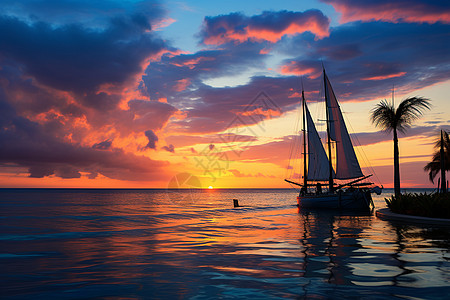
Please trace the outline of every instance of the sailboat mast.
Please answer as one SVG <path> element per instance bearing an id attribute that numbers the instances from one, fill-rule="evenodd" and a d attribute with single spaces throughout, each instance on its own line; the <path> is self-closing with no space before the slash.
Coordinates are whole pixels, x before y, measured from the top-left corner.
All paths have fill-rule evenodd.
<path id="1" fill-rule="evenodd" d="M 329 114 L 328 99 L 329 96 L 327 90 L 327 85 L 325 69 L 323 68 L 324 87 L 324 91 L 326 108 L 326 117 L 327 137 L 328 151 L 329 171 L 329 192 L 333 192 L 333 186 L 334 184 L 332 171 L 333 173 L 332 162 L 331 147 L 330 126 Z"/>
<path id="2" fill-rule="evenodd" d="M 303 125 L 303 172 L 304 176 L 303 174 L 304 181 L 303 179 L 303 186 L 306 193 L 307 190 L 307 164 L 306 157 L 307 153 L 306 148 L 306 135 L 307 133 L 305 124 L 306 106 L 306 102 L 305 100 L 303 86 L 302 87 L 302 95 L 303 117 L 303 121 L 302 119 Z"/>

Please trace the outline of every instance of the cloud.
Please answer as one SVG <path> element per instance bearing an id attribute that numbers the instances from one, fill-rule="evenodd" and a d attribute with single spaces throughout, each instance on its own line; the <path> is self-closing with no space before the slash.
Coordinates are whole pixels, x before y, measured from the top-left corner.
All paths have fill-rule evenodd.
<path id="1" fill-rule="evenodd" d="M 423 167 L 430 161 L 425 158 L 423 161 L 407 162 L 402 162 L 400 165 L 400 175 L 402 186 L 413 188 L 429 188 L 430 184 L 427 172 L 423 171 Z M 393 167 L 391 162 L 389 162 L 388 165 L 381 166 L 377 166 L 373 167 L 375 172 L 376 176 L 374 180 L 377 185 L 379 179 L 382 185 L 386 188 L 393 188 Z M 363 170 L 363 173 L 367 174 L 371 174 L 373 171 L 370 169 Z"/>
<path id="2" fill-rule="evenodd" d="M 145 130 L 145 136 L 147 137 L 148 141 L 147 145 L 143 148 L 146 149 L 156 149 L 156 143 L 158 140 L 158 138 L 155 133 L 151 130 L 147 130 L 146 132 Z"/>
<path id="3" fill-rule="evenodd" d="M 168 127 L 175 132 L 191 133 L 213 133 L 231 129 L 235 127 L 247 127 L 264 121 L 272 118 L 279 117 L 282 113 L 291 109 L 298 103 L 298 100 L 291 97 L 294 93 L 293 87 L 298 85 L 298 77 L 283 77 L 273 78 L 262 76 L 257 77 L 252 77 L 248 84 L 234 87 L 213 87 L 202 84 L 199 84 L 197 90 L 190 91 L 185 93 L 178 98 L 178 101 L 187 101 L 192 97 L 197 97 L 196 101 L 190 101 L 190 107 L 185 110 L 186 114 L 185 119 L 173 121 Z M 234 133 L 233 130 L 228 133 Z M 245 135 L 251 135 L 246 132 Z"/>
<path id="4" fill-rule="evenodd" d="M 268 163 L 277 165 L 282 168 L 285 169 L 288 164 L 289 158 L 289 152 L 291 148 L 293 143 L 300 145 L 300 136 L 293 136 L 285 136 L 281 138 L 274 141 L 268 142 L 263 144 L 249 145 L 237 156 L 233 150 L 229 150 L 225 152 L 227 157 L 232 158 L 237 161 L 245 162 L 264 163 Z"/>
<path id="5" fill-rule="evenodd" d="M 163 146 L 162 149 L 169 152 L 174 153 L 175 151 L 175 149 L 173 145 L 171 144 L 167 145 L 169 146 Z"/>
<path id="6" fill-rule="evenodd" d="M 156 161 L 146 157 L 127 153 L 120 149 L 113 148 L 108 151 L 100 150 L 78 144 L 72 144 L 61 140 L 50 134 L 40 125 L 25 118 L 17 116 L 13 108 L 3 100 L 0 92 L 0 145 L 0 164 L 13 164 L 17 166 L 29 168 L 30 177 L 40 178 L 53 175 L 63 178 L 80 178 L 80 172 L 90 172 L 90 178 L 94 178 L 96 173 L 101 174 L 110 178 L 125 180 L 146 180 L 159 179 L 165 174 L 164 169 L 169 163 L 162 161 Z"/>
<path id="7" fill-rule="evenodd" d="M 291 157 L 300 157 L 301 153 L 298 152 L 301 146 L 301 136 L 288 135 L 278 139 L 262 144 L 250 144 L 237 155 L 232 150 L 224 149 L 226 156 L 240 162 L 249 162 L 268 163 L 275 164 L 284 169 L 285 169 L 288 164 L 291 149 L 295 149 Z M 375 132 L 363 132 L 351 134 L 351 136 L 354 146 L 365 146 L 385 142 L 392 142 L 392 135 L 379 131 Z M 416 126 L 409 129 L 405 134 L 401 134 L 398 138 L 416 138 L 423 138 L 438 137 L 441 126 Z M 319 132 L 320 136 L 324 137 L 327 134 L 324 132 Z M 238 173 L 233 173 L 235 176 L 240 177 Z M 247 177 L 251 175 L 244 175 Z"/>
<path id="8" fill-rule="evenodd" d="M 80 23 L 87 27 L 103 28 L 108 26 L 111 20 L 119 15 L 131 15 L 139 23 L 147 27 L 152 29 L 166 19 L 166 12 L 160 2 L 155 0 L 147 1 L 138 1 L 128 2 L 109 0 L 100 1 L 82 0 L 73 1 L 71 0 L 23 0 L 19 1 L 11 0 L 2 0 L 1 4 L 2 8 L 6 15 L 12 16 L 22 19 L 27 22 L 39 20 L 44 20 L 57 26 L 76 23 Z"/>
<path id="9" fill-rule="evenodd" d="M 240 172 L 239 170 L 235 169 L 226 170 L 231 173 L 232 173 L 234 177 L 262 177 L 277 178 L 273 175 L 265 175 L 260 172 L 256 174 L 245 174 Z"/>
<path id="10" fill-rule="evenodd" d="M 304 84 L 309 101 L 316 101 L 320 88 L 321 59 L 324 63 L 339 100 L 364 101 L 384 98 L 395 84 L 397 95 L 450 79 L 448 40 L 449 25 L 444 21 L 414 21 L 396 16 L 381 22 L 352 22 L 329 28 L 329 19 L 316 9 L 304 12 L 272 11 L 250 16 L 237 13 L 205 18 L 199 37 L 204 49 L 191 54 L 173 48 L 153 30 L 169 19 L 161 3 L 153 1 L 127 3 L 108 1 L 108 11 L 100 2 L 63 0 L 48 6 L 53 1 L 18 1 L 4 0 L 0 6 L 3 12 L 0 17 L 0 69 L 0 107 L 3 111 L 0 129 L 0 163 L 27 168 L 33 177 L 54 176 L 64 178 L 95 177 L 102 176 L 132 180 L 159 178 L 157 174 L 164 176 L 168 163 L 132 153 L 138 145 L 156 150 L 158 135 L 167 137 L 159 151 L 175 152 L 175 148 L 187 146 L 196 154 L 195 144 L 215 145 L 214 151 L 234 151 L 227 143 L 238 140 L 249 142 L 240 149 L 239 160 L 273 163 L 285 168 L 290 142 L 288 137 L 261 145 L 252 144 L 264 130 L 265 121 L 297 108 L 300 94 L 298 75 L 305 75 Z M 390 136 L 362 133 L 358 136 L 367 144 L 390 140 Z M 407 133 L 427 135 L 430 128 L 412 129 Z M 356 7 L 375 4 L 359 4 L 349 1 L 335 1 Z M 154 155 L 156 151 L 145 151 L 144 155 Z M 368 17 L 361 13 L 361 20 L 369 21 Z M 423 12 L 428 14 L 433 2 Z M 280 56 L 284 61 L 274 63 Z"/>
<path id="11" fill-rule="evenodd" d="M 151 30 L 152 24 L 165 18 L 165 12 L 159 2 L 153 1 L 136 2 L 127 6 L 110 0 L 109 10 L 105 10 L 103 5 L 89 1 L 59 1 L 55 4 L 50 1 L 13 1 L 5 0 L 0 5 L 4 14 L 0 16 L 0 31 L 5 33 L 0 36 L 0 76 L 8 79 L 0 82 L 0 88 L 3 88 L 5 100 L 12 105 L 17 114 L 41 125 L 56 137 L 66 139 L 70 136 L 70 140 L 74 143 L 84 144 L 115 136 L 124 137 L 135 132 L 160 129 L 165 125 L 171 115 L 177 111 L 172 105 L 149 101 L 145 94 L 141 94 L 138 86 L 139 77 L 148 63 L 148 59 L 167 50 L 169 46 Z"/>
<path id="12" fill-rule="evenodd" d="M 122 97 L 118 94 L 108 94 L 104 92 L 90 92 L 86 94 L 78 97 L 77 97 L 84 106 L 89 108 L 93 108 L 100 111 L 109 111 L 115 109 L 119 103 Z"/>
<path id="13" fill-rule="evenodd" d="M 100 175 L 120 180 L 159 180 L 164 177 L 168 162 L 154 160 L 147 157 L 133 154 L 137 134 L 147 130 L 160 130 L 178 109 L 169 104 L 152 101 L 138 89 L 139 75 L 143 73 L 149 59 L 171 49 L 153 30 L 152 26 L 165 18 L 165 12 L 157 2 L 142 2 L 126 5 L 111 1 L 110 10 L 104 10 L 104 5 L 90 1 L 23 1 L 19 2 L 6 0 L 1 2 L 0 28 L 0 66 L 0 90 L 1 122 L 0 129 L 0 164 L 27 168 L 31 177 L 53 176 L 63 178 L 79 178 L 84 176 L 93 179 Z M 113 137 L 117 148 L 112 146 Z"/>
<path id="14" fill-rule="evenodd" d="M 17 65 L 4 63 L 0 72 L 0 76 L 9 80 L 0 82 L 0 87 L 3 91 L 6 99 L 17 113 L 44 126 L 47 132 L 63 139 L 70 134 L 70 138 L 74 143 L 91 144 L 95 143 L 102 139 L 123 138 L 134 133 L 140 133 L 148 129 L 159 130 L 164 126 L 172 115 L 178 110 L 170 104 L 146 100 L 133 100 L 123 103 L 123 95 L 119 93 L 108 94 L 101 92 L 95 94 L 77 97 L 73 94 L 57 90 L 41 85 L 30 79 L 19 70 Z M 125 105 L 119 106 L 117 101 L 121 102 Z"/>
<path id="15" fill-rule="evenodd" d="M 316 78 L 320 76 L 322 72 L 322 70 L 317 62 L 318 61 L 303 61 L 289 60 L 285 60 L 283 65 L 280 68 L 280 73 L 286 75 L 293 75 L 300 76 L 307 75 L 311 78 Z"/>
<path id="16" fill-rule="evenodd" d="M 365 101 L 381 99 L 389 95 L 394 83 L 397 94 L 404 94 L 445 80 L 450 77 L 450 69 L 446 62 L 450 62 L 449 45 L 448 39 L 441 38 L 449 31 L 449 25 L 437 24 L 399 24 L 375 22 L 371 23 L 355 23 L 341 25 L 331 29 L 328 37 L 316 40 L 312 34 L 302 34 L 283 38 L 274 45 L 274 50 L 288 58 L 281 63 L 279 70 L 283 76 L 255 75 L 241 85 L 215 87 L 206 83 L 208 79 L 232 75 L 253 67 L 262 68 L 268 55 L 259 53 L 268 45 L 263 41 L 248 41 L 237 44 L 230 43 L 224 44 L 217 50 L 203 50 L 192 54 L 164 55 L 160 61 L 152 62 L 147 69 L 144 79 L 146 89 L 152 99 L 167 98 L 168 103 L 178 108 L 184 117 L 170 122 L 167 127 L 172 133 L 193 134 L 197 133 L 210 134 L 227 130 L 232 126 L 241 127 L 260 123 L 269 118 L 258 112 L 250 119 L 245 107 L 263 91 L 277 104 L 281 114 L 295 108 L 299 97 L 299 84 L 297 75 L 307 75 L 303 80 L 308 99 L 313 101 L 319 98 L 321 66 L 322 59 L 339 100 Z M 270 117 L 278 117 L 273 112 Z M 221 15 L 223 21 L 228 19 Z"/>
<path id="17" fill-rule="evenodd" d="M 205 18 L 201 35 L 203 43 L 210 45 L 218 45 L 230 42 L 237 43 L 241 43 L 249 41 L 267 41 L 271 43 L 277 42 L 284 36 L 290 36 L 302 33 L 307 31 L 312 33 L 318 38 L 322 38 L 328 36 L 329 19 L 319 10 L 310 10 L 303 12 L 294 12 L 293 11 L 265 11 L 261 14 L 248 17 L 240 13 L 231 13 L 231 14 Z"/>
<path id="18" fill-rule="evenodd" d="M 321 1 L 332 5 L 338 12 L 342 14 L 341 21 L 346 22 L 356 21 L 360 20 L 365 21 L 385 21 L 397 23 L 402 22 L 434 23 L 439 22 L 446 23 L 450 23 L 450 7 L 447 1 L 435 0 L 398 0 L 394 1 L 386 0 L 367 1 L 351 0 L 321 0 Z"/>
<path id="19" fill-rule="evenodd" d="M 258 139 L 257 137 L 250 135 L 237 134 L 229 132 L 228 133 L 205 135 L 200 136 L 198 135 L 174 135 L 166 137 L 166 142 L 174 144 L 178 147 L 182 147 L 194 145 L 199 144 L 218 144 L 238 142 L 240 143 L 244 142 L 248 142 L 257 141 Z"/>
<path id="20" fill-rule="evenodd" d="M 388 141 L 392 141 L 392 134 L 380 131 L 375 132 L 361 132 L 353 134 L 352 135 L 353 142 L 357 141 L 358 142 L 353 144 L 363 146 L 368 145 L 375 144 Z M 399 132 L 399 138 L 407 138 L 418 137 L 427 138 L 431 137 L 438 136 L 438 132 L 441 127 L 434 125 L 429 126 L 415 126 L 408 129 L 404 134 Z"/>
<path id="21" fill-rule="evenodd" d="M 94 144 L 92 147 L 93 149 L 102 150 L 109 150 L 111 148 L 112 142 L 111 140 L 107 140 L 99 143 Z"/>
<path id="22" fill-rule="evenodd" d="M 399 77 L 403 76 L 407 73 L 405 72 L 397 72 L 399 73 L 394 73 L 385 75 L 375 76 L 371 77 L 361 78 L 361 80 L 376 80 L 374 81 L 382 80 Z"/>
<path id="23" fill-rule="evenodd" d="M 405 94 L 447 80 L 450 76 L 450 52 L 446 50 L 450 48 L 449 39 L 443 38 L 450 29 L 450 25 L 437 23 L 431 24 L 401 23 L 397 24 L 380 22 L 365 23 L 355 22 L 334 27 L 330 32 L 330 36 L 317 41 L 308 36 L 294 37 L 291 42 L 280 45 L 278 50 L 287 55 L 296 55 L 296 58 L 287 59 L 281 64 L 280 69 L 283 74 L 307 75 L 313 79 L 322 67 L 320 59 L 322 59 L 337 96 L 342 101 L 350 100 L 361 101 L 380 99 L 387 97 L 395 83 L 396 94 Z M 304 81 L 305 91 L 319 91 L 319 87 L 313 82 Z M 298 48 L 308 49 L 299 55 Z M 341 51 L 346 48 L 354 50 L 350 51 Z M 317 100 L 318 94 L 311 98 Z"/>
<path id="24" fill-rule="evenodd" d="M 177 108 L 181 109 L 186 106 L 190 106 L 193 101 L 190 99 L 183 99 L 190 95 L 203 85 L 205 80 L 226 76 L 234 76 L 238 73 L 247 71 L 250 69 L 265 68 L 264 58 L 269 55 L 259 53 L 264 46 L 257 43 L 244 43 L 235 46 L 218 49 L 202 50 L 192 54 L 179 53 L 175 55 L 171 53 L 163 54 L 160 60 L 151 62 L 146 70 L 146 75 L 142 77 L 144 84 L 142 87 L 151 99 L 156 99 L 166 98 L 169 103 L 177 102 Z M 184 96 L 180 101 L 178 95 Z"/>
<path id="25" fill-rule="evenodd" d="M 26 74 L 34 77 L 38 82 L 60 90 L 69 91 L 80 93 L 93 91 L 103 84 L 122 84 L 136 74 L 142 71 L 142 63 L 153 54 L 157 53 L 165 48 L 165 43 L 151 32 L 146 32 L 147 26 L 141 23 L 139 18 L 127 17 L 119 17 L 112 19 L 108 27 L 102 31 L 84 27 L 78 23 L 56 27 L 42 21 L 33 23 L 29 23 L 16 18 L 3 15 L 0 19 L 0 45 L 0 51 L 3 57 L 14 60 L 22 64 Z"/>
<path id="26" fill-rule="evenodd" d="M 63 165 L 65 166 L 61 166 L 55 169 L 55 175 L 58 177 L 65 179 L 75 178 L 79 178 L 81 177 L 81 173 L 75 168 L 71 166 Z M 30 177 L 33 177 L 33 173 L 31 171 L 30 173 Z"/>
<path id="27" fill-rule="evenodd" d="M 160 129 L 177 110 L 176 108 L 169 104 L 160 102 L 153 101 L 139 100 L 132 100 L 128 102 L 129 111 L 121 112 L 117 117 L 118 123 L 121 117 L 123 117 L 123 130 L 130 129 L 134 131 L 142 131 L 146 129 Z"/>

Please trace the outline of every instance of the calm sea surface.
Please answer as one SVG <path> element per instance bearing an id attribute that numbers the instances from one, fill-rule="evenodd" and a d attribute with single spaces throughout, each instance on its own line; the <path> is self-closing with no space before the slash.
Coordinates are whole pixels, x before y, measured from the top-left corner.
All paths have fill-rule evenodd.
<path id="1" fill-rule="evenodd" d="M 383 221 L 372 215 L 342 215 L 325 212 L 298 212 L 296 205 L 296 192 L 291 190 L 207 190 L 201 191 L 149 190 L 0 190 L 0 299 L 157 299 L 264 298 L 361 299 L 450 299 L 450 228 L 431 226 L 419 226 Z M 385 207 L 383 197 L 391 194 L 393 190 L 385 190 L 385 194 L 374 199 L 377 208 Z M 237 198 L 243 207 L 233 209 L 232 198 Z"/>

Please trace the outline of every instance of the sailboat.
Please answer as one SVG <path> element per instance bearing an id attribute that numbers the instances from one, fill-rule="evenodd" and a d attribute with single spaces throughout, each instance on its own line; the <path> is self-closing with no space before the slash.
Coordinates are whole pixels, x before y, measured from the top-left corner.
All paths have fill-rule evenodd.
<path id="1" fill-rule="evenodd" d="M 310 113 L 302 89 L 302 98 L 303 118 L 302 122 L 303 140 L 303 183 L 299 183 L 286 179 L 289 183 L 301 186 L 300 192 L 297 199 L 299 208 L 339 209 L 350 210 L 370 210 L 374 208 L 371 193 L 381 194 L 381 188 L 366 180 L 374 174 L 364 175 L 358 161 L 337 99 L 324 69 L 323 68 L 324 94 L 326 106 L 326 117 L 328 156 L 326 153 Z M 332 156 L 332 142 L 335 146 L 335 157 Z"/>

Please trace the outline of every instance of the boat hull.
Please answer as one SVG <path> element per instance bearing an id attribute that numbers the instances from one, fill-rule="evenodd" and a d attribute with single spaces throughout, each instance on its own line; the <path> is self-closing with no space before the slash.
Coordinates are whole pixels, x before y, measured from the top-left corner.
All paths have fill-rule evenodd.
<path id="1" fill-rule="evenodd" d="M 359 190 L 347 191 L 342 191 L 335 193 L 313 194 L 301 195 L 297 197 L 298 203 L 299 208 L 328 209 L 332 209 L 359 210 L 370 210 L 373 205 L 371 196 L 370 191 L 363 190 Z"/>

